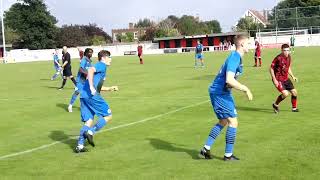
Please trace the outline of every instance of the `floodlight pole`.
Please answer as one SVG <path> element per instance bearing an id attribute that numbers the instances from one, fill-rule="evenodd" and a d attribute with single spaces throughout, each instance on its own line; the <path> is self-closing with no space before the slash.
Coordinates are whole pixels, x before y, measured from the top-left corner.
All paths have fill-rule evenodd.
<path id="1" fill-rule="evenodd" d="M 6 47 L 5 40 L 5 36 L 4 31 L 5 33 L 4 20 L 3 5 L 3 0 L 0 0 L 1 8 L 0 6 L 1 10 L 1 17 L 2 31 L 3 45 L 3 59 L 5 58 L 6 54 Z"/>

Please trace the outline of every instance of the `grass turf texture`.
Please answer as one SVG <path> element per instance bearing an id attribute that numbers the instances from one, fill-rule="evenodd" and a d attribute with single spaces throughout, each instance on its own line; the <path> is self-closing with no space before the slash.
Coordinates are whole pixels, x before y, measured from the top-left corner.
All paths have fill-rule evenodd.
<path id="1" fill-rule="evenodd" d="M 0 83 L 0 118 L 2 122 L 0 126 L 0 156 L 28 150 L 59 141 L 63 142 L 40 150 L 0 160 L 1 179 L 167 179 L 318 179 L 320 163 L 318 159 L 320 144 L 320 131 L 318 90 L 320 86 L 319 64 L 315 56 L 319 48 L 297 48 L 293 56 L 293 71 L 300 81 L 294 84 L 298 90 L 298 102 L 301 113 L 291 113 L 290 97 L 280 105 L 280 114 L 274 115 L 271 105 L 279 94 L 271 82 L 268 69 L 273 58 L 278 54 L 278 50 L 263 50 L 263 68 L 253 68 L 253 52 L 244 57 L 244 75 L 238 80 L 250 88 L 254 95 L 254 101 L 248 102 L 244 93 L 233 90 L 239 116 L 239 125 L 234 153 L 242 160 L 233 163 L 222 161 L 225 145 L 225 129 L 212 148 L 212 153 L 216 158 L 212 160 L 198 159 L 197 154 L 205 141 L 211 128 L 217 121 L 209 101 L 208 87 L 224 61 L 228 53 L 205 53 L 206 69 L 193 69 L 193 54 L 152 55 L 144 57 L 146 65 L 139 65 L 138 57 L 114 57 L 105 85 L 119 85 L 120 91 L 102 94 L 113 110 L 113 122 L 104 129 L 117 127 L 152 117 L 150 121 L 143 122 L 101 133 L 95 136 L 96 148 L 89 148 L 90 152 L 82 154 L 74 154 L 73 150 L 80 127 L 79 99 L 77 100 L 73 113 L 67 113 L 66 108 L 73 91 L 72 82 L 68 80 L 66 88 L 60 92 L 56 88 L 61 85 L 60 80 L 53 81 L 49 80 L 54 72 L 52 62 L 40 62 L 0 65 L 0 72 L 2 79 Z M 76 75 L 79 60 L 73 60 L 73 71 Z M 195 107 L 184 108 L 198 103 Z M 161 114 L 165 116 L 156 117 Z"/>

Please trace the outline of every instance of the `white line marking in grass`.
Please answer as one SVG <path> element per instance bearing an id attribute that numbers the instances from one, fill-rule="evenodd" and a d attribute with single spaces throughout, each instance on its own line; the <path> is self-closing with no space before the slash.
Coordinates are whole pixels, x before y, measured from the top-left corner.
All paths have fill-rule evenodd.
<path id="1" fill-rule="evenodd" d="M 175 110 L 170 111 L 166 113 L 161 114 L 151 117 L 147 118 L 134 122 L 117 126 L 107 129 L 101 131 L 98 133 L 101 133 L 118 129 L 123 128 L 134 125 L 142 123 L 156 119 L 160 118 L 167 115 L 173 114 L 180 111 L 190 108 L 198 106 L 203 104 L 209 102 L 209 100 L 207 100 L 195 104 L 179 108 Z M 2 160 L 17 156 L 34 152 L 40 150 L 48 148 L 57 144 L 59 144 L 70 140 L 70 138 L 59 141 L 56 141 L 50 144 L 43 145 L 38 147 L 23 151 L 6 155 L 0 156 L 0 160 Z"/>

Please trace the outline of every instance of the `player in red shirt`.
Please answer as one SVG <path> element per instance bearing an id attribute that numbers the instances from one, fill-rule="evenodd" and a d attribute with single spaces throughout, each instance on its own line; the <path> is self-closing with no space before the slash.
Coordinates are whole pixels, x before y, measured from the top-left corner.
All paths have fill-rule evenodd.
<path id="1" fill-rule="evenodd" d="M 140 43 L 137 48 L 138 54 L 138 56 L 140 60 L 140 64 L 143 64 L 143 58 L 142 60 L 143 51 L 143 47 Z"/>
<path id="2" fill-rule="evenodd" d="M 80 48 L 78 46 L 79 55 L 80 59 L 80 63 L 81 61 L 84 56 L 84 51 Z"/>
<path id="3" fill-rule="evenodd" d="M 291 94 L 292 110 L 292 112 L 299 112 L 298 108 L 297 107 L 297 91 L 291 81 L 288 77 L 289 74 L 291 76 L 293 80 L 297 82 L 298 80 L 293 74 L 291 68 L 291 63 L 290 48 L 288 44 L 283 44 L 281 48 L 282 48 L 282 53 L 277 56 L 273 61 L 270 68 L 270 72 L 273 82 L 275 86 L 281 94 L 273 105 L 274 112 L 277 113 L 279 112 L 279 105 L 281 101 L 282 101 Z"/>
<path id="4" fill-rule="evenodd" d="M 255 64 L 254 67 L 258 67 L 258 58 L 259 60 L 259 66 L 260 68 L 262 64 L 261 53 L 261 45 L 258 41 L 257 39 L 255 42 L 255 58 L 254 56 L 255 60 Z"/>

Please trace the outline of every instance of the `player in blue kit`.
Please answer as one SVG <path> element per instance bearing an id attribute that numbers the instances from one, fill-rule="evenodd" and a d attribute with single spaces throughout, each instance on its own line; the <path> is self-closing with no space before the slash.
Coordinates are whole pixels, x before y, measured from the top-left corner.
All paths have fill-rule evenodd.
<path id="1" fill-rule="evenodd" d="M 72 107 L 81 91 L 85 83 L 87 78 L 88 70 L 91 66 L 91 62 L 92 62 L 91 58 L 93 53 L 93 50 L 90 48 L 86 48 L 84 53 L 84 57 L 81 59 L 80 64 L 79 70 L 78 72 L 76 82 L 77 80 L 77 87 L 76 87 L 69 104 L 68 108 L 68 112 L 72 112 Z"/>
<path id="2" fill-rule="evenodd" d="M 58 51 L 58 49 L 55 49 L 55 52 L 53 53 L 54 67 L 56 71 L 56 73 L 52 76 L 51 80 L 55 80 L 59 75 L 60 74 L 62 78 L 62 70 L 61 66 L 59 62 Z"/>
<path id="3" fill-rule="evenodd" d="M 251 91 L 244 85 L 243 85 L 236 80 L 238 76 L 242 74 L 242 69 L 243 67 L 242 62 L 242 58 L 244 54 L 248 52 L 248 37 L 245 35 L 237 35 L 234 40 L 236 47 L 236 51 L 233 51 L 226 60 L 218 74 L 212 84 L 209 88 L 209 92 L 212 105 L 215 113 L 219 121 L 212 129 L 206 142 L 204 146 L 200 152 L 200 156 L 206 159 L 211 159 L 210 149 L 213 144 L 223 128 L 227 125 L 226 140 L 226 145 L 224 159 L 225 161 L 234 160 L 238 160 L 240 159 L 233 155 L 233 149 L 235 141 L 236 133 L 238 125 L 237 114 L 236 110 L 235 105 L 231 91 L 232 88 L 245 92 L 249 100 L 252 100 L 253 98 Z"/>
<path id="4" fill-rule="evenodd" d="M 103 50 L 98 53 L 99 62 L 94 65 L 93 67 L 89 68 L 87 81 L 86 81 L 80 94 L 80 100 L 81 104 L 80 108 L 82 121 L 85 123 L 81 129 L 77 147 L 75 148 L 75 152 L 78 153 L 85 152 L 86 150 L 84 146 L 85 139 L 87 139 L 90 145 L 95 146 L 93 139 L 93 135 L 104 127 L 107 123 L 111 121 L 112 117 L 111 109 L 110 109 L 108 104 L 103 98 L 100 94 L 100 91 L 118 91 L 118 86 L 107 87 L 103 87 L 103 84 L 106 77 L 106 72 L 112 61 L 110 51 Z M 93 125 L 95 115 L 97 115 L 98 119 L 95 125 Z"/>
<path id="5" fill-rule="evenodd" d="M 202 69 L 204 67 L 203 52 L 203 46 L 200 42 L 200 40 L 198 40 L 197 43 L 197 45 L 195 49 L 195 63 L 194 67 L 197 68 L 198 66 L 199 61 L 200 61 Z"/>

